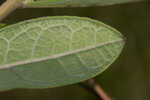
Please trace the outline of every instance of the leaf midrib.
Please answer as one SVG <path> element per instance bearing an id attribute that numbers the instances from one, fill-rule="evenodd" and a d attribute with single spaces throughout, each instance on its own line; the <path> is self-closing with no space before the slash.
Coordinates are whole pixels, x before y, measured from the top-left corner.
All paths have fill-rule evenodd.
<path id="1" fill-rule="evenodd" d="M 12 62 L 12 64 L 0 65 L 0 70 L 9 68 L 21 65 L 33 63 L 44 61 L 52 59 L 56 59 L 60 57 L 66 56 L 71 54 L 75 54 L 81 52 L 90 50 L 95 48 L 102 47 L 106 45 L 107 45 L 120 42 L 124 42 L 124 40 L 122 39 L 117 39 L 119 40 L 115 40 L 102 43 L 92 46 L 85 48 L 74 50 L 70 52 L 63 53 L 57 54 L 53 56 L 51 56 L 35 59 L 31 59 L 23 61 L 17 62 L 13 64 Z"/>

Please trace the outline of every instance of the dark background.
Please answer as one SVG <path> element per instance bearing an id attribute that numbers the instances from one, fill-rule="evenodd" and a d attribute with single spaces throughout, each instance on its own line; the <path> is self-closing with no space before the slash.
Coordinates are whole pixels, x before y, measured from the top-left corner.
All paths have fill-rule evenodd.
<path id="1" fill-rule="evenodd" d="M 103 88 L 113 100 L 150 100 L 150 2 L 140 2 L 138 3 L 134 3 L 117 5 L 101 7 L 76 8 L 64 8 L 50 9 L 52 8 L 46 9 L 19 9 L 14 12 L 8 17 L 4 21 L 4 23 L 10 24 L 29 19 L 37 17 L 45 16 L 66 15 L 81 16 L 88 17 L 99 20 L 119 30 L 126 38 L 126 45 L 121 55 L 113 65 L 100 75 L 96 77 L 96 81 L 100 83 Z M 63 87 L 48 89 L 34 90 L 20 89 L 3 92 L 0 92 L 0 100 L 99 100 L 95 96 L 86 90 L 81 87 L 77 84 Z"/>

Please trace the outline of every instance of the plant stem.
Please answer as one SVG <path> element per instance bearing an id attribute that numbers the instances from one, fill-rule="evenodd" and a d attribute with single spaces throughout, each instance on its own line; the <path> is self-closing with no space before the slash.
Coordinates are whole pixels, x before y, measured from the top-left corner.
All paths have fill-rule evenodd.
<path id="1" fill-rule="evenodd" d="M 104 91 L 100 86 L 98 83 L 96 83 L 94 79 L 89 79 L 88 82 L 91 87 L 92 85 L 92 87 L 95 92 L 99 97 L 100 99 L 105 100 L 112 100 L 110 98 Z"/>
<path id="2" fill-rule="evenodd" d="M 91 93 L 95 96 L 98 98 L 96 99 L 103 100 L 99 95 L 98 96 L 96 92 L 95 94 L 95 90 L 94 92 L 93 88 L 90 87 L 90 86 L 83 83 L 79 83 L 79 87 L 80 86 L 85 89 L 90 93 Z"/>
<path id="3" fill-rule="evenodd" d="M 5 0 L 7 1 L 3 3 L 0 7 L 0 21 L 1 21 L 6 17 L 13 11 L 17 8 L 21 7 L 23 0 Z"/>

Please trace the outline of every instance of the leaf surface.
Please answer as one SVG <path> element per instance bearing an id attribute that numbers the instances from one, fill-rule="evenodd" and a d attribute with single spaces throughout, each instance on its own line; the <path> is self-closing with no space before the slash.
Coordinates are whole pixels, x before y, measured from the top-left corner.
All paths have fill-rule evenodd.
<path id="1" fill-rule="evenodd" d="M 123 47 L 124 43 L 123 36 L 116 30 L 98 21 L 87 18 L 79 17 L 69 17 L 65 16 L 59 17 L 45 17 L 26 21 L 13 25 L 7 26 L 1 29 L 0 30 L 0 90 L 4 90 L 16 88 L 45 88 L 62 86 L 66 85 L 80 82 L 88 79 L 94 77 L 102 72 L 111 65 L 114 61 L 119 55 Z"/>
<path id="2" fill-rule="evenodd" d="M 94 6 L 103 6 L 117 4 L 132 2 L 144 1 L 146 0 L 24 0 L 24 3 L 25 7 L 79 7 Z"/>

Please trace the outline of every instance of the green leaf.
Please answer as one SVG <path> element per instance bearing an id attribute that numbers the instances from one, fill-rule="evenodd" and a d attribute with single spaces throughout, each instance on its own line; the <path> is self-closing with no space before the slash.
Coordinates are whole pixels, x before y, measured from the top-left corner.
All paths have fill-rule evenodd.
<path id="1" fill-rule="evenodd" d="M 69 17 L 65 16 L 59 17 L 45 17 L 26 21 L 13 25 L 7 26 L 1 29 L 0 30 L 0 90 L 4 90 L 16 88 L 40 88 L 57 87 L 80 82 L 88 79 L 94 77 L 102 72 L 111 65 L 114 61 L 119 55 L 123 47 L 124 43 L 123 36 L 116 30 L 98 21 L 87 18 L 77 17 Z"/>
<path id="2" fill-rule="evenodd" d="M 109 5 L 118 4 L 131 2 L 144 1 L 146 0 L 24 0 L 24 6 L 27 7 L 78 7 L 93 6 L 102 6 Z"/>

